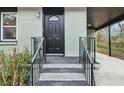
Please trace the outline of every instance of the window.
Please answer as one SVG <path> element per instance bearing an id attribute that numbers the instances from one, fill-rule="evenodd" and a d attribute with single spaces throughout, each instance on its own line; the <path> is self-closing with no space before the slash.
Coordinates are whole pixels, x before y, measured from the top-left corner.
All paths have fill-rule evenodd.
<path id="1" fill-rule="evenodd" d="M 2 12 L 1 15 L 1 41 L 17 41 L 17 16 L 16 12 Z"/>
<path id="2" fill-rule="evenodd" d="M 51 16 L 50 18 L 49 16 L 49 21 L 59 21 L 59 18 L 56 16 Z"/>

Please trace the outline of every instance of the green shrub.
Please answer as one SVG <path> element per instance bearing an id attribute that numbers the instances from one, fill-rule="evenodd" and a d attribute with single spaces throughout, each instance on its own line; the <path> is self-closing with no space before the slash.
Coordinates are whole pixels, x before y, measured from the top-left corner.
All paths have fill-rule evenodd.
<path id="1" fill-rule="evenodd" d="M 8 85 L 11 86 L 22 85 L 26 85 L 25 81 L 25 77 L 28 71 L 29 66 L 28 65 L 31 59 L 30 53 L 29 52 L 27 48 L 25 48 L 23 52 L 19 53 L 17 51 L 15 47 L 13 50 L 13 53 L 9 54 L 3 52 L 5 51 L 0 51 L 0 85 L 6 85 L 4 86 Z"/>
<path id="2" fill-rule="evenodd" d="M 107 48 L 107 46 L 103 43 L 99 43 L 98 41 L 97 46 L 99 48 Z"/>
<path id="3" fill-rule="evenodd" d="M 112 41 L 112 46 L 118 48 L 123 48 L 124 46 L 124 41 L 120 40 L 116 40 L 118 41 Z"/>

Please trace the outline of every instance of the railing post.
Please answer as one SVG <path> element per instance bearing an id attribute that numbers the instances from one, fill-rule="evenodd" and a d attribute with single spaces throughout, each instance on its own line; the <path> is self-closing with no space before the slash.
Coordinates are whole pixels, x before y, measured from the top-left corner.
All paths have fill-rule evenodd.
<path id="1" fill-rule="evenodd" d="M 91 86 L 94 86 L 94 80 L 93 77 L 94 79 L 93 74 L 93 69 L 94 71 L 93 62 L 91 65 Z"/>
<path id="2" fill-rule="evenodd" d="M 79 37 L 79 63 L 81 63 L 81 51 L 82 53 L 81 48 L 81 37 Z"/>
<path id="3" fill-rule="evenodd" d="M 46 39 L 45 37 L 43 45 L 43 50 L 44 60 L 46 63 Z"/>
<path id="4" fill-rule="evenodd" d="M 96 60 L 96 39 L 94 37 L 94 63 Z"/>
<path id="5" fill-rule="evenodd" d="M 32 72 L 31 70 L 32 74 L 32 77 L 31 75 L 32 78 L 32 82 L 31 80 L 32 84 L 33 87 L 33 63 L 31 63 Z"/>
<path id="6" fill-rule="evenodd" d="M 31 37 L 31 57 L 33 57 L 34 53 L 34 37 Z"/>

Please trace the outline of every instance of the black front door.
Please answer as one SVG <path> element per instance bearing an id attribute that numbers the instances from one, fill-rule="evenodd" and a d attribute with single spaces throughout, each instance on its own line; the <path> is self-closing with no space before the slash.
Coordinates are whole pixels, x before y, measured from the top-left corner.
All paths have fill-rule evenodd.
<path id="1" fill-rule="evenodd" d="M 63 14 L 45 14 L 44 17 L 44 31 L 45 29 L 44 34 L 45 39 L 46 37 L 46 53 L 51 54 L 49 53 L 54 54 L 63 54 L 64 52 L 64 19 L 63 21 L 64 17 L 63 19 Z"/>

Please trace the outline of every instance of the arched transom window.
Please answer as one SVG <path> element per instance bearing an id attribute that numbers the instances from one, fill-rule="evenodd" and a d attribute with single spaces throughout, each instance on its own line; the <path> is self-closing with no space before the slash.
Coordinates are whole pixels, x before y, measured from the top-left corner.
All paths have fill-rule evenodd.
<path id="1" fill-rule="evenodd" d="M 59 21 L 60 21 L 59 17 L 57 16 L 50 16 L 48 20 L 49 21 L 56 21 L 54 22 Z"/>

